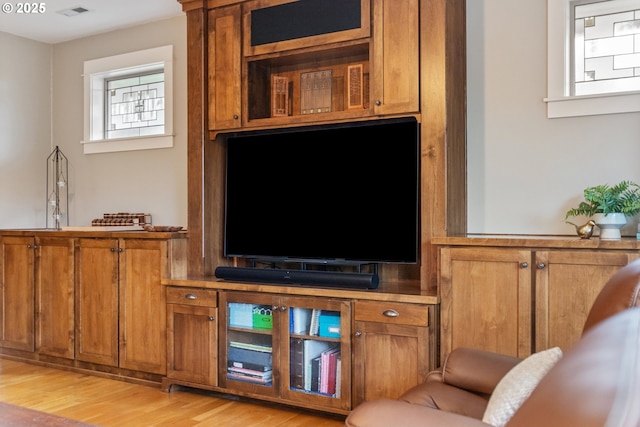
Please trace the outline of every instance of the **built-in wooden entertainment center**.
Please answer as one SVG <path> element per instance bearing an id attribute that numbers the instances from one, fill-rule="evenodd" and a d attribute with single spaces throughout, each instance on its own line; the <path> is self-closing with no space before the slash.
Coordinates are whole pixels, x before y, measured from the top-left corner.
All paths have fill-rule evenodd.
<path id="1" fill-rule="evenodd" d="M 189 97 L 188 175 L 189 202 L 188 276 L 166 279 L 168 294 L 169 365 L 165 388 L 178 384 L 228 392 L 344 414 L 365 399 L 396 396 L 421 380 L 428 370 L 438 365 L 439 298 L 437 291 L 437 251 L 431 244 L 432 237 L 466 232 L 465 166 L 465 83 L 466 79 L 465 8 L 464 0 L 375 0 L 299 2 L 288 0 L 180 0 L 187 17 Z M 420 122 L 420 252 L 418 264 L 380 264 L 380 287 L 374 291 L 320 287 L 272 285 L 215 280 L 213 273 L 218 266 L 247 266 L 242 260 L 223 257 L 225 153 L 227 136 L 247 131 L 338 123 L 411 116 Z M 314 343 L 340 349 L 341 360 L 338 391 L 320 394 L 312 387 L 295 384 L 295 342 Z M 254 341 L 268 348 L 273 357 L 271 373 L 247 380 L 237 377 L 231 354 L 237 354 L 236 346 Z M 291 326 L 295 317 L 328 312 L 338 317 L 340 334 L 331 338 Z M 333 7 L 333 18 L 323 25 L 338 25 L 341 3 L 347 13 L 357 12 L 343 29 L 316 30 L 316 34 L 307 35 L 299 7 L 320 7 L 312 13 L 322 22 L 324 9 Z M 247 306 L 272 312 L 268 330 L 237 319 Z M 321 88 L 328 83 L 331 92 L 306 92 L 310 80 Z M 289 23 L 286 29 L 268 27 L 277 18 Z"/>

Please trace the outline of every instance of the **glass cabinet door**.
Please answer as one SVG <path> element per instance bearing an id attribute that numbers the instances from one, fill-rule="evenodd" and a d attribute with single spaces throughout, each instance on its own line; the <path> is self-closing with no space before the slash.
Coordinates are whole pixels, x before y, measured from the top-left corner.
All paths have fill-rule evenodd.
<path id="1" fill-rule="evenodd" d="M 325 406 L 340 408 L 347 408 L 350 401 L 349 383 L 350 373 L 350 314 L 348 302 L 337 300 L 322 300 L 291 297 L 286 300 L 287 305 L 288 321 L 283 341 L 287 347 L 282 349 L 285 355 L 282 361 L 289 361 L 281 368 L 283 373 L 282 394 L 284 398 Z"/>
<path id="2" fill-rule="evenodd" d="M 223 382 L 228 387 L 253 393 L 272 395 L 276 395 L 278 387 L 276 372 L 279 358 L 278 339 L 275 332 L 278 330 L 279 316 L 277 312 L 277 297 L 246 293 L 236 293 L 228 292 L 223 295 L 221 305 L 226 321 L 223 333 L 224 351 L 221 360 L 220 370 Z"/>

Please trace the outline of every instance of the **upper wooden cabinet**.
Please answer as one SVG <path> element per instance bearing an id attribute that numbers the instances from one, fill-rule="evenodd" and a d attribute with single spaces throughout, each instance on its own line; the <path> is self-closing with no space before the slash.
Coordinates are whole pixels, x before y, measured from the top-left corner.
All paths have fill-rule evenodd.
<path id="1" fill-rule="evenodd" d="M 373 0 L 373 15 L 372 72 L 371 97 L 373 101 L 373 113 L 378 114 L 389 114 L 419 112 L 419 19 L 418 15 L 419 5 L 418 0 Z"/>
<path id="2" fill-rule="evenodd" d="M 377 115 L 419 113 L 419 0 L 352 0 L 327 6 L 320 3 L 276 0 L 256 0 L 208 10 L 208 69 L 209 129 L 214 132 L 245 127 L 281 125 L 331 120 L 342 120 Z"/>
<path id="3" fill-rule="evenodd" d="M 242 38 L 241 23 L 241 5 L 234 5 L 209 11 L 208 49 L 209 123 L 210 129 L 231 129 L 240 127 L 241 123 L 241 42 Z"/>

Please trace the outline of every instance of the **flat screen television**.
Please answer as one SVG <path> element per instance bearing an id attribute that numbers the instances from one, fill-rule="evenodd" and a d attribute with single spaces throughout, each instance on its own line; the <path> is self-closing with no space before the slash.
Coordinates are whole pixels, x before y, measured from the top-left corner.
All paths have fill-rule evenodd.
<path id="1" fill-rule="evenodd" d="M 231 134 L 227 139 L 225 199 L 224 252 L 226 257 L 242 257 L 260 260 L 332 263 L 416 263 L 418 259 L 419 235 L 419 125 L 414 118 L 401 118 Z"/>

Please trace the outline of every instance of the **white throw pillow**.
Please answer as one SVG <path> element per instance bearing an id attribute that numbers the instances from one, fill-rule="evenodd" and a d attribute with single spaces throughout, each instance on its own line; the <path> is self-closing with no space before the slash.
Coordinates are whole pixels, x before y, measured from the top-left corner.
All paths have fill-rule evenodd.
<path id="1" fill-rule="evenodd" d="M 547 350 L 532 354 L 514 367 L 500 380 L 489 400 L 482 421 L 497 427 L 503 427 L 524 402 L 529 397 L 540 381 L 559 360 L 563 356 L 560 348 L 556 347 Z"/>

